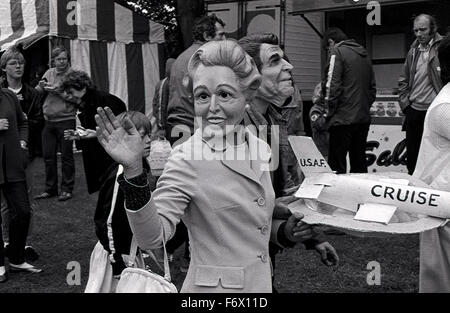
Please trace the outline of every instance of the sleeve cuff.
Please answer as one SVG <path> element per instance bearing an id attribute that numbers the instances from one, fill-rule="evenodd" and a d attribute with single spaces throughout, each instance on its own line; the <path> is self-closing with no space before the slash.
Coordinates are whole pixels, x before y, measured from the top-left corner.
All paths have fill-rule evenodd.
<path id="1" fill-rule="evenodd" d="M 148 203 L 151 197 L 151 193 L 147 175 L 147 171 L 148 170 L 144 169 L 143 173 L 140 175 L 127 180 L 124 176 L 123 173 L 118 176 L 117 181 L 121 190 L 124 193 L 126 206 L 127 210 L 136 211 L 140 209 Z"/>

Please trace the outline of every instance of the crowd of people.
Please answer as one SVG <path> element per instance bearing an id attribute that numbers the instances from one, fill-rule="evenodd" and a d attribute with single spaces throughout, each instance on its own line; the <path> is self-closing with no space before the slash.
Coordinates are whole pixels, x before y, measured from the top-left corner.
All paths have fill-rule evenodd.
<path id="1" fill-rule="evenodd" d="M 74 144 L 81 149 L 88 193 L 99 192 L 93 221 L 99 242 L 93 251 L 107 255 L 111 268 L 110 287 L 93 285 L 93 265 L 86 292 L 113 291 L 122 271 L 128 266 L 127 260 L 134 237 L 140 249 L 160 256 L 165 248 L 171 260 L 176 249 L 185 243 L 182 266 L 187 273 L 181 292 L 276 292 L 273 283 L 276 253 L 299 244 L 316 251 L 326 266 L 337 266 L 339 255 L 321 231 L 303 222 L 301 214 L 292 214 L 288 207 L 304 178 L 288 140 L 289 135 L 304 135 L 302 98 L 292 74 L 295 70 L 280 45 L 276 35 L 268 33 L 252 34 L 236 40 L 227 39 L 224 31 L 225 23 L 214 15 L 198 18 L 193 28 L 194 43 L 176 58 L 166 60 L 166 76 L 154 87 L 153 114 L 154 126 L 143 112 L 128 111 L 125 102 L 113 95 L 96 89 L 87 73 L 71 68 L 69 51 L 62 47 L 52 49 L 52 66 L 34 87 L 23 83 L 25 58 L 16 47 L 4 52 L 0 59 L 0 66 L 5 76 L 4 87 L 0 91 L 0 186 L 2 194 L 2 217 L 0 224 L 4 231 L 0 241 L 0 283 L 8 280 L 4 259 L 9 258 L 9 270 L 40 273 L 26 254 L 27 238 L 37 200 L 56 197 L 59 202 L 72 199 L 75 181 Z M 444 38 L 437 33 L 437 23 L 432 16 L 421 14 L 414 21 L 413 29 L 417 38 L 407 55 L 404 70 L 399 80 L 399 101 L 404 114 L 408 156 L 408 172 L 436 189 L 449 190 L 449 118 L 450 36 Z M 328 62 L 322 79 L 315 88 L 312 110 L 306 113 L 310 119 L 314 140 L 336 173 L 347 173 L 347 154 L 351 173 L 367 173 L 366 144 L 371 121 L 370 108 L 376 97 L 376 82 L 371 59 L 366 49 L 339 29 L 332 27 L 325 34 Z M 420 291 L 450 291 L 449 225 L 421 234 Z M 154 187 L 148 181 L 152 171 L 148 161 L 152 140 L 169 139 L 172 151 Z M 36 159 L 43 156 L 45 167 L 45 188 L 35 196 L 32 190 Z M 61 183 L 58 185 L 57 152 L 61 154 Z"/>

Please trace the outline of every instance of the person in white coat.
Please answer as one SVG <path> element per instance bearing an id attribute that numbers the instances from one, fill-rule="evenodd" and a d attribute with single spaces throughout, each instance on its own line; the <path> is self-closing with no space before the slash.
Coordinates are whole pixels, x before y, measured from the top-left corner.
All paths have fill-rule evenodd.
<path id="1" fill-rule="evenodd" d="M 142 141 L 131 123 L 121 127 L 110 110 L 99 109 L 96 117 L 98 139 L 110 156 L 124 166 L 124 174 L 118 177 L 119 186 L 124 191 L 126 210 L 131 227 L 140 248 L 150 250 L 161 248 L 173 235 L 177 224 L 182 219 L 188 228 L 191 247 L 191 261 L 181 292 L 272 292 L 271 269 L 268 247 L 269 240 L 281 245 L 289 240 L 296 242 L 312 238 L 315 234 L 311 227 L 301 221 L 302 216 L 292 215 L 287 221 L 273 220 L 275 197 L 268 165 L 271 153 L 267 144 L 245 129 L 242 124 L 246 104 L 250 102 L 262 80 L 253 60 L 236 42 L 228 40 L 207 43 L 196 51 L 189 62 L 189 78 L 193 87 L 196 116 L 201 119 L 201 126 L 189 140 L 174 149 L 154 192 L 151 194 L 146 174 L 142 167 Z"/>
<path id="2" fill-rule="evenodd" d="M 450 34 L 442 40 L 438 50 L 439 61 L 441 65 L 441 76 L 444 86 L 428 109 L 425 119 L 424 130 L 416 167 L 413 176 L 418 178 L 428 184 L 432 188 L 445 191 L 450 191 L 450 77 Z M 450 292 L 450 226 L 447 222 L 445 226 L 422 233 L 420 239 L 420 271 L 419 292 Z"/>

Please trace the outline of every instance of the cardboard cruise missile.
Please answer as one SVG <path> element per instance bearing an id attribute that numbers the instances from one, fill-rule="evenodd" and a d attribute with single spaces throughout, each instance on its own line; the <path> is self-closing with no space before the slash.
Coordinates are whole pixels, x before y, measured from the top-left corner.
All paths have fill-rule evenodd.
<path id="1" fill-rule="evenodd" d="M 450 218 L 450 192 L 442 191 L 428 188 L 425 184 L 407 174 L 393 173 L 367 174 L 335 174 L 321 154 L 310 137 L 296 136 L 290 136 L 289 141 L 297 158 L 305 178 L 295 195 L 302 200 L 293 205 L 290 210 L 302 212 L 305 216 L 304 220 L 313 224 L 323 224 L 340 228 L 358 231 L 369 231 L 395 233 L 415 233 L 441 226 Z"/>

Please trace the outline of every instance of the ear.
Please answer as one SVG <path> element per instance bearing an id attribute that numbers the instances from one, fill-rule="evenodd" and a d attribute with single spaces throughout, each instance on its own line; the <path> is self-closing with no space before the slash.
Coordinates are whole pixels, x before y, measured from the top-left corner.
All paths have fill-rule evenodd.
<path id="1" fill-rule="evenodd" d="M 247 92 L 246 91 L 247 95 L 246 100 L 250 103 L 253 99 L 257 91 L 261 84 L 261 76 L 259 75 L 255 75 L 255 76 L 248 85 Z"/>
<path id="2" fill-rule="evenodd" d="M 249 87 L 250 90 L 255 90 L 255 91 L 260 87 L 261 83 L 262 79 L 261 81 L 261 76 L 257 75 L 259 76 L 257 76 L 250 82 Z"/>
<path id="3" fill-rule="evenodd" d="M 186 73 L 183 78 L 182 81 L 183 88 L 191 95 L 192 93 L 193 84 L 192 86 L 192 80 L 189 75 L 190 74 Z"/>

